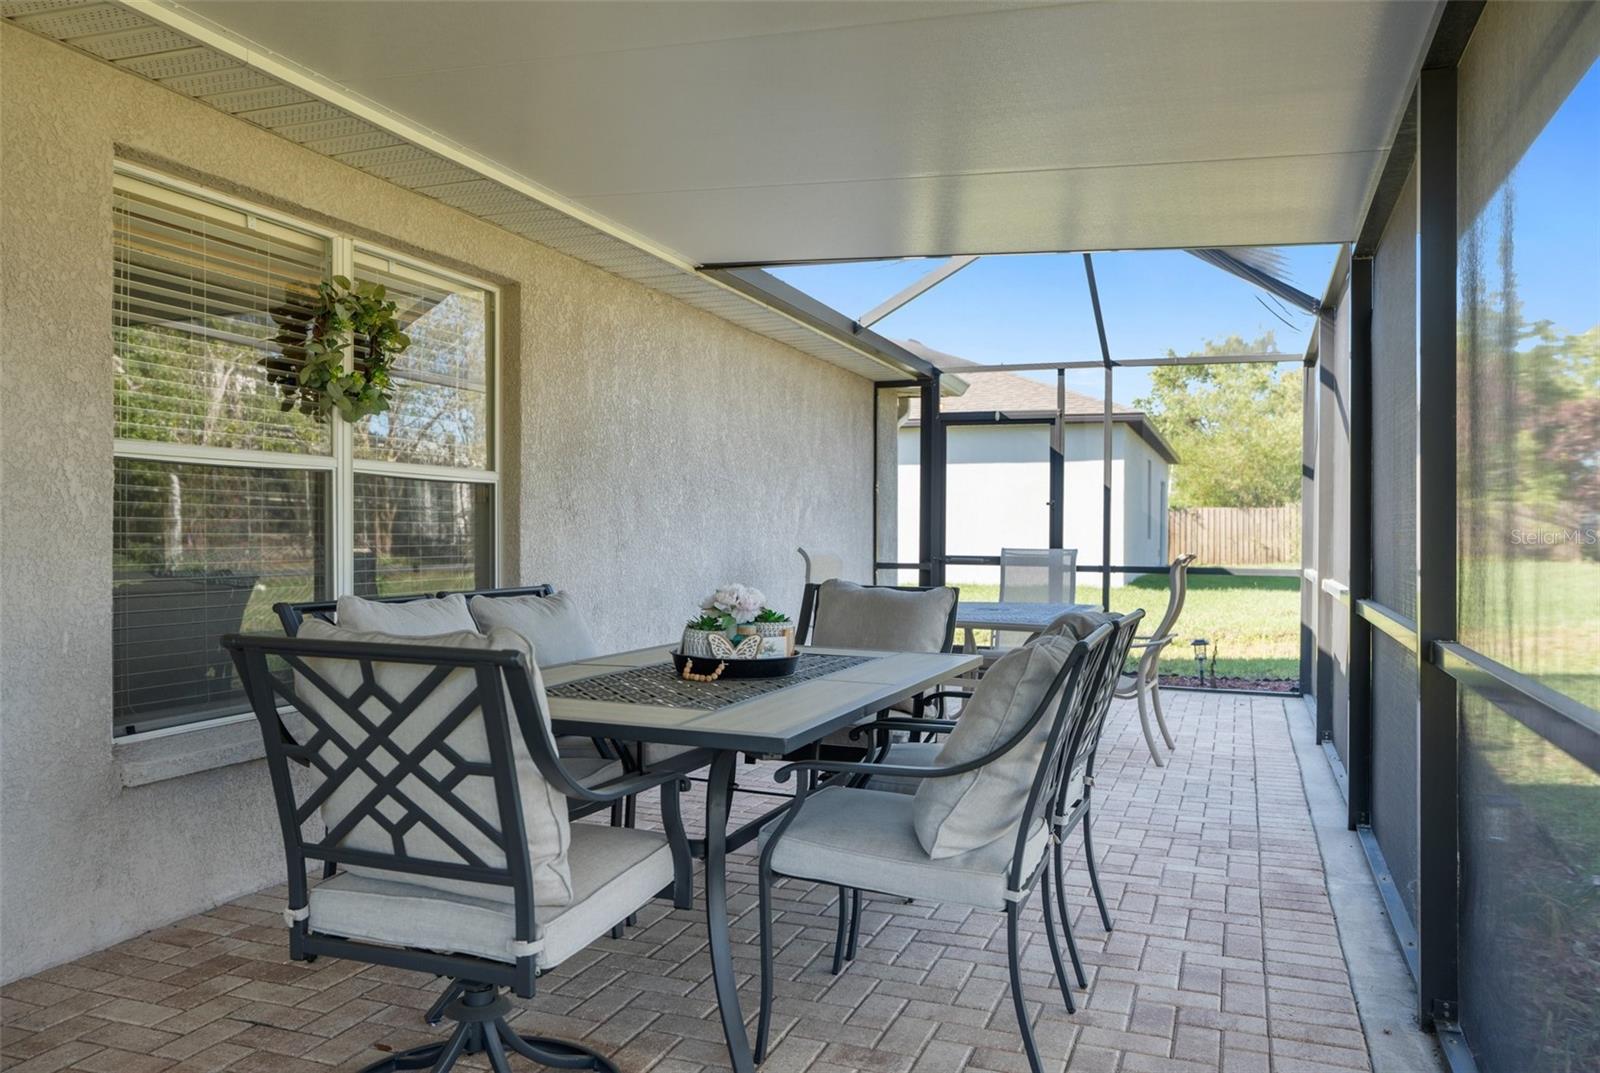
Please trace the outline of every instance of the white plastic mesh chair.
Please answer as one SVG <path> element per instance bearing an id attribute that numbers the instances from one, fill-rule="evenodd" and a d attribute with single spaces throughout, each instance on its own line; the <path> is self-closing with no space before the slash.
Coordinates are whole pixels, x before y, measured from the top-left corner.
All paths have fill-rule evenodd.
<path id="1" fill-rule="evenodd" d="M 1032 549 L 1001 548 L 999 602 L 1046 603 L 1075 603 L 1077 549 Z M 996 633 L 993 646 L 998 649 L 1025 643 L 1028 635 L 1013 633 Z"/>
<path id="2" fill-rule="evenodd" d="M 1170 565 L 1169 604 L 1153 634 L 1133 641 L 1133 648 L 1141 653 L 1133 671 L 1120 675 L 1115 696 L 1122 699 L 1136 698 L 1144 737 L 1149 751 L 1157 766 L 1164 766 L 1165 762 L 1156 744 L 1150 723 L 1152 709 L 1161 735 L 1168 749 L 1175 750 L 1175 741 L 1166 723 L 1160 697 L 1158 664 L 1162 651 L 1176 637 L 1174 630 L 1185 601 L 1187 586 L 1187 570 L 1196 557 L 1191 554 L 1176 557 Z"/>
<path id="3" fill-rule="evenodd" d="M 822 550 L 809 550 L 803 546 L 796 549 L 803 559 L 806 567 L 805 585 L 816 584 L 841 577 L 843 570 L 842 557 L 834 552 Z"/>

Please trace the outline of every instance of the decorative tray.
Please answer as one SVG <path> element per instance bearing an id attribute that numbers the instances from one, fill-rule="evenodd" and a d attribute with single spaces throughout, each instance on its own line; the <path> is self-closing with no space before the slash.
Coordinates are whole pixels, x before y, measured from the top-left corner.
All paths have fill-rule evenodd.
<path id="1" fill-rule="evenodd" d="M 718 679 L 763 678 L 779 677 L 795 673 L 799 660 L 799 655 L 748 659 L 690 656 L 674 650 L 671 654 L 678 675 L 682 677 L 687 666 L 690 674 L 709 677 L 715 675 Z"/>

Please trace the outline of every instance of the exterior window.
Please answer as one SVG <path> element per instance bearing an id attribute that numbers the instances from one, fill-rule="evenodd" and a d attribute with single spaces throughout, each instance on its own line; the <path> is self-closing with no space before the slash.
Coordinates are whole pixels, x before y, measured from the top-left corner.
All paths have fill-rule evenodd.
<path id="1" fill-rule="evenodd" d="M 210 194 L 128 169 L 115 177 L 114 297 L 113 732 L 123 735 L 235 715 L 248 710 L 219 637 L 229 632 L 278 629 L 273 603 L 329 598 L 337 592 L 384 595 L 490 586 L 496 574 L 497 542 L 494 416 L 495 292 L 487 287 Z M 384 284 L 413 343 L 397 363 L 391 411 L 352 425 L 334 415 L 326 423 L 283 408 L 276 383 L 298 367 L 317 283 L 335 273 Z"/>

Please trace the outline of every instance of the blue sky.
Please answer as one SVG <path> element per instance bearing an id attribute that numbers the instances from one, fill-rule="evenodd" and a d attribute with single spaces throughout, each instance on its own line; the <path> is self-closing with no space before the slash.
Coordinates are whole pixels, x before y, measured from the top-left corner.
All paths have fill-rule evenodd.
<path id="1" fill-rule="evenodd" d="M 890 338 L 918 340 L 936 349 L 984 363 L 1099 360 L 1100 352 L 1081 254 L 984 257 L 873 327 Z M 1247 341 L 1273 330 L 1279 349 L 1296 358 L 1304 353 L 1313 318 L 1180 250 L 1095 253 L 1093 260 L 1111 354 L 1118 359 L 1148 358 L 1200 350 L 1206 341 L 1238 334 Z M 935 259 L 776 268 L 773 273 L 847 315 L 858 316 L 942 262 Z M 1337 246 L 1283 247 L 1286 280 L 1314 297 L 1322 297 L 1337 253 Z M 1144 392 L 1148 380 L 1144 371 L 1123 369 L 1116 373 L 1115 397 L 1127 403 Z M 1073 388 L 1098 396 L 1104 388 L 1098 373 L 1074 375 Z"/>
<path id="2" fill-rule="evenodd" d="M 1528 318 L 1553 320 L 1562 331 L 1583 331 L 1600 321 L 1600 95 L 1600 65 L 1592 67 L 1528 149 L 1512 174 L 1516 212 L 1515 271 Z M 1081 254 L 985 257 L 877 324 L 874 329 L 892 338 L 916 339 L 936 349 L 985 363 L 1099 359 L 1099 349 Z M 1297 357 L 1304 353 L 1313 318 L 1278 302 L 1249 285 L 1181 251 L 1125 251 L 1093 255 L 1110 350 L 1114 359 L 1145 358 L 1199 350 L 1206 341 L 1236 334 L 1249 341 L 1271 330 L 1281 351 Z M 774 274 L 848 316 L 860 316 L 941 262 L 915 259 L 773 269 Z M 1277 248 L 1285 261 L 1283 277 L 1302 291 L 1322 297 L 1339 247 L 1327 245 Z M 1114 396 L 1127 403 L 1145 392 L 1149 380 L 1143 371 L 1123 369 L 1116 373 Z M 1104 389 L 1100 373 L 1070 374 L 1070 387 L 1098 396 Z"/>

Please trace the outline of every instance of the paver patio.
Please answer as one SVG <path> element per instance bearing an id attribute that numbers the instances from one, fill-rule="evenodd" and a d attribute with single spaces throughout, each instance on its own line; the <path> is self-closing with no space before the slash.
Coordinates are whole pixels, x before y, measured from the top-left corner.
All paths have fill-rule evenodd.
<path id="1" fill-rule="evenodd" d="M 1116 931 L 1103 933 L 1081 867 L 1068 880 L 1075 929 L 1091 981 L 1077 1015 L 1068 1016 L 1055 992 L 1036 898 L 1023 962 L 1041 1050 L 1049 1067 L 1081 1073 L 1329 1073 L 1370 1068 L 1288 727 L 1299 701 L 1210 693 L 1167 693 L 1179 750 L 1165 769 L 1150 764 L 1129 703 L 1115 708 L 1102 750 L 1097 789 L 1103 796 L 1094 830 Z M 438 1036 L 421 1021 L 441 984 L 416 974 L 336 961 L 290 963 L 280 917 L 283 891 L 268 890 L 4 987 L 0 1066 L 15 1073 L 194 1073 L 352 1070 Z M 1004 917 L 991 913 L 869 898 L 858 959 L 837 978 L 828 973 L 834 930 L 834 889 L 787 881 L 778 886 L 776 1044 L 765 1073 L 1026 1071 L 1006 988 Z M 703 913 L 655 904 L 621 940 L 603 940 L 541 981 L 541 992 L 515 1020 L 520 1029 L 583 1040 L 611 1056 L 626 1073 L 690 1073 L 727 1068 L 710 980 Z M 747 1014 L 755 1009 L 754 846 L 730 861 L 730 898 Z M 745 768 L 744 785 L 766 784 L 774 765 Z M 769 801 L 742 794 L 735 806 L 749 816 Z"/>

